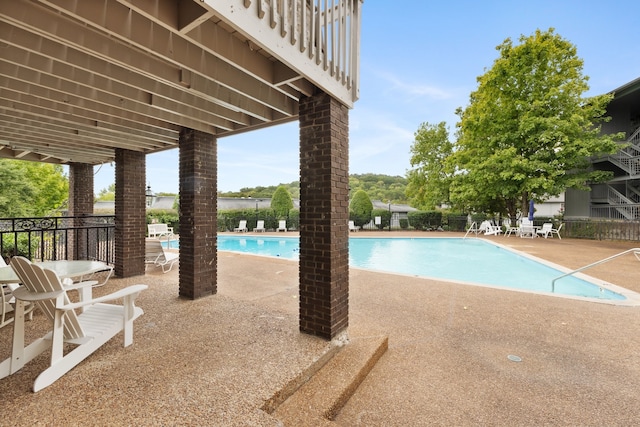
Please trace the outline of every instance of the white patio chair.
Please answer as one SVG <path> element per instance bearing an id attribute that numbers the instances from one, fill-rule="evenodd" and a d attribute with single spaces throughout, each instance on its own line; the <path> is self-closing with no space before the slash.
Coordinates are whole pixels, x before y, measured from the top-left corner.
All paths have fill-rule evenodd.
<path id="1" fill-rule="evenodd" d="M 353 220 L 348 222 L 349 231 L 355 231 L 355 232 L 359 231 L 360 227 L 355 225 Z"/>
<path id="2" fill-rule="evenodd" d="M 551 233 L 552 227 L 553 229 L 553 224 L 551 223 L 544 223 L 542 227 L 536 231 L 537 234 L 545 238 L 547 238 Z"/>
<path id="3" fill-rule="evenodd" d="M 247 221 L 245 220 L 240 220 L 239 222 L 239 226 L 235 228 L 234 227 L 234 232 L 247 232 L 248 230 L 247 225 Z"/>
<path id="4" fill-rule="evenodd" d="M 166 273 L 170 271 L 175 263 L 179 260 L 179 254 L 172 252 L 166 252 L 160 241 L 156 239 L 151 239 L 147 238 L 145 242 L 145 264 L 151 264 L 157 267 L 161 267 L 163 272 Z"/>
<path id="5" fill-rule="evenodd" d="M 105 296 L 72 303 L 66 293 L 70 288 L 79 289 L 82 284 L 75 284 L 71 287 L 64 286 L 57 274 L 52 270 L 44 269 L 22 257 L 14 257 L 10 263 L 23 284 L 13 292 L 17 300 L 12 353 L 11 357 L 0 363 L 0 379 L 19 371 L 27 363 L 49 348 L 51 352 L 49 366 L 36 378 L 32 390 L 36 392 L 50 385 L 81 362 L 117 334 L 124 330 L 124 347 L 133 344 L 133 321 L 143 314 L 143 310 L 133 304 L 138 294 L 148 286 L 141 284 L 130 286 Z M 34 302 L 51 322 L 51 332 L 24 347 L 24 310 L 25 302 Z M 106 304 L 104 302 L 122 299 L 122 305 Z M 70 351 L 65 348 L 66 344 L 77 345 Z M 83 312 L 79 314 L 75 311 L 82 308 Z"/>
<path id="6" fill-rule="evenodd" d="M 286 222 L 286 220 L 279 220 L 279 224 L 277 230 L 276 228 L 276 232 L 282 231 L 285 232 L 287 231 Z"/>
<path id="7" fill-rule="evenodd" d="M 173 227 L 168 227 L 168 225 L 163 223 L 158 223 L 154 224 L 148 224 L 148 237 L 153 238 L 159 238 L 165 236 L 170 239 L 174 234 L 173 231 Z"/>
<path id="8" fill-rule="evenodd" d="M 560 231 L 562 229 L 563 225 L 563 223 L 561 223 L 559 227 L 557 229 L 553 228 L 550 230 L 549 234 L 552 238 L 554 234 L 561 240 Z"/>
<path id="9" fill-rule="evenodd" d="M 265 220 L 258 220 L 257 223 L 256 227 L 253 230 L 253 232 L 265 232 L 264 221 Z"/>

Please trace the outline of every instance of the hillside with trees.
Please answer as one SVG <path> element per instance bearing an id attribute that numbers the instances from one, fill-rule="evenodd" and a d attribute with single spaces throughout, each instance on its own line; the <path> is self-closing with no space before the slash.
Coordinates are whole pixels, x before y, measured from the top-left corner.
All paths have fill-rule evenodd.
<path id="1" fill-rule="evenodd" d="M 361 190 L 365 191 L 371 200 L 381 200 L 386 202 L 390 200 L 393 203 L 407 203 L 407 198 L 405 194 L 405 190 L 407 185 L 407 179 L 403 177 L 369 173 L 367 174 L 351 174 L 349 180 L 351 195 L 354 195 L 357 191 Z M 219 192 L 218 197 L 237 197 L 268 198 L 272 197 L 278 187 L 282 186 L 290 193 L 292 198 L 299 199 L 300 195 L 299 181 L 294 181 L 290 183 L 264 187 L 262 186 L 251 188 L 242 188 L 238 191 L 232 192 Z"/>

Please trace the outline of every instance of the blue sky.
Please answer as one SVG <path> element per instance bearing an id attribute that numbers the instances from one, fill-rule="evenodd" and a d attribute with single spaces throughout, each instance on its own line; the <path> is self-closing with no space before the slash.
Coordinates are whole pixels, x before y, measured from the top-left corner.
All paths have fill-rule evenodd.
<path id="1" fill-rule="evenodd" d="M 374 173 L 404 176 L 409 167 L 410 151 L 414 133 L 423 122 L 436 123 L 445 121 L 453 133 L 457 121 L 456 108 L 467 106 L 469 94 L 478 87 L 476 78 L 490 68 L 499 54 L 494 48 L 510 37 L 516 44 L 520 35 L 531 35 L 537 29 L 546 30 L 553 26 L 557 33 L 577 46 L 578 54 L 584 61 L 584 74 L 590 77 L 590 96 L 606 93 L 640 77 L 640 56 L 638 48 L 637 19 L 640 7 L 637 1 L 617 0 L 609 2 L 588 0 L 484 1 L 439 1 L 407 0 L 400 2 L 366 0 L 363 5 L 363 17 L 361 45 L 361 82 L 360 97 L 350 115 L 350 174 Z M 276 185 L 299 180 L 298 122 L 218 139 L 218 190 L 236 191 L 244 187 Z M 155 192 L 178 192 L 178 149 L 147 155 L 147 180 Z M 107 164 L 96 168 L 95 183 L 96 193 L 114 182 L 114 167 Z"/>

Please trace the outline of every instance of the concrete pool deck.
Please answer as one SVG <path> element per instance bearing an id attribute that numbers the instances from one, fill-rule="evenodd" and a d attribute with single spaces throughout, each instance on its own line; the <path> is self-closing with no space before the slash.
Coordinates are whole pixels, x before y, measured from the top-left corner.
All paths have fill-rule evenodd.
<path id="1" fill-rule="evenodd" d="M 316 424 L 346 426 L 499 425 L 636 425 L 640 404 L 640 307 L 626 307 L 352 269 L 350 275 L 350 324 L 348 335 L 353 345 L 370 337 L 388 336 L 388 348 L 334 420 Z M 145 277 L 112 280 L 94 293 L 101 294 L 136 282 L 150 285 L 137 302 L 146 312 L 135 324 L 134 345 L 123 350 L 118 336 L 54 384 L 35 395 L 30 390 L 31 383 L 47 362 L 46 357 L 37 358 L 16 375 L 0 380 L 3 413 L 1 425 L 155 425 L 280 426 L 282 421 L 259 408 L 331 349 L 330 343 L 298 333 L 297 262 L 220 252 L 217 295 L 191 302 L 177 298 L 177 270 L 166 274 L 151 269 Z M 637 242 L 605 242 L 568 239 L 521 239 L 517 237 L 491 236 L 487 239 L 573 269 L 637 246 Z M 640 262 L 631 254 L 585 272 L 590 275 L 640 293 Z M 463 236 L 458 233 L 381 233 L 359 232 L 351 236 L 407 236 L 424 237 Z M 9 355 L 12 326 L 0 329 L 0 361 Z M 39 337 L 46 328 L 39 314 L 28 325 L 30 336 Z M 521 362 L 510 361 L 509 355 L 521 357 Z"/>

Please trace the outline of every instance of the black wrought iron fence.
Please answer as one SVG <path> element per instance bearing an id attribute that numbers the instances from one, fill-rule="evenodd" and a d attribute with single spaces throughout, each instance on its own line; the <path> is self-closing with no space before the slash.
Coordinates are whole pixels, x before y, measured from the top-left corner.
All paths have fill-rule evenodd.
<path id="1" fill-rule="evenodd" d="M 85 259 L 102 261 L 111 264 L 115 262 L 115 217 L 111 215 L 103 216 L 79 216 L 24 218 L 0 218 L 0 254 L 6 259 L 16 255 L 20 255 L 36 261 L 52 260 Z"/>

